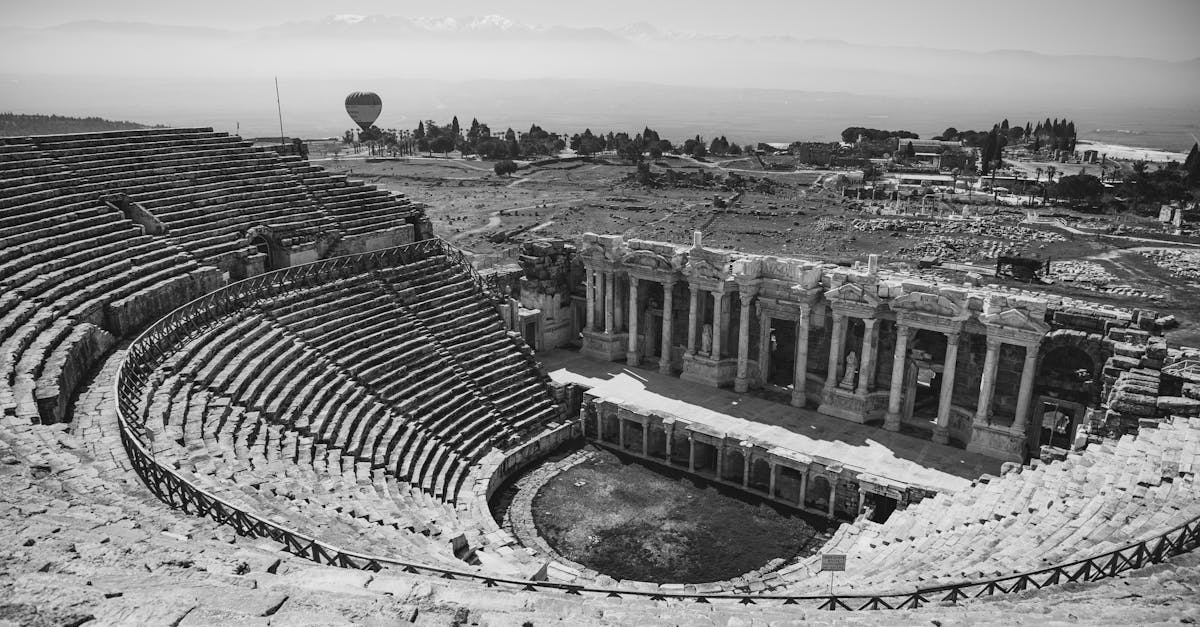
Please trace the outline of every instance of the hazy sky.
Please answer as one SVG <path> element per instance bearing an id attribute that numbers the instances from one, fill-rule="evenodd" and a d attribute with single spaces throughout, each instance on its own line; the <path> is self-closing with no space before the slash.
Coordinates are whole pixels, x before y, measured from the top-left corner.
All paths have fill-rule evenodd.
<path id="1" fill-rule="evenodd" d="M 413 17 L 499 15 L 521 22 L 550 25 L 618 27 L 642 20 L 663 29 L 721 34 L 772 35 L 838 39 L 860 44 L 921 46 L 979 51 L 1017 49 L 1054 54 L 1094 54 L 1181 60 L 1200 57 L 1200 0 L 855 0 L 851 2 L 786 0 L 633 0 L 571 1 L 420 0 L 399 2 L 380 0 L 211 0 L 184 2 L 157 0 L 0 0 L 0 25 L 49 26 L 69 21 L 94 19 L 247 28 L 294 20 L 310 20 L 333 14 L 377 14 Z"/>

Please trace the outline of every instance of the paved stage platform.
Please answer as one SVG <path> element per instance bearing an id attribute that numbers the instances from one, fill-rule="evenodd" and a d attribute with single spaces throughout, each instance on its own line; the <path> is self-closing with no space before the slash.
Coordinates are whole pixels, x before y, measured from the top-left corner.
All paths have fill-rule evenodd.
<path id="1" fill-rule="evenodd" d="M 595 395 L 622 404 L 703 424 L 734 437 L 748 437 L 809 456 L 835 460 L 847 468 L 940 492 L 957 492 L 983 474 L 998 475 L 1004 462 L 961 449 L 832 417 L 754 396 L 692 383 L 660 374 L 655 370 L 628 367 L 621 363 L 596 361 L 573 351 L 555 350 L 537 355 L 554 381 L 575 382 L 590 388 Z"/>

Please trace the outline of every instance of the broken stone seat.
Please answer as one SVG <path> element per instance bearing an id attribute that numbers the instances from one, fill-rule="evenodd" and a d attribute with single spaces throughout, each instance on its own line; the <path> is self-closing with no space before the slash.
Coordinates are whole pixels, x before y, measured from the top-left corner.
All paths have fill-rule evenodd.
<path id="1" fill-rule="evenodd" d="M 1058 462 L 1023 468 L 953 494 L 941 494 L 894 513 L 885 524 L 863 521 L 841 527 L 820 551 L 849 554 L 848 571 L 838 584 L 863 593 L 1023 572 L 1094 555 L 1158 535 L 1200 513 L 1200 490 L 1191 463 L 1200 440 L 1200 419 L 1177 418 L 1156 429 L 1146 428 L 1138 436 L 1126 435 L 1116 442 L 1093 445 Z M 816 559 L 810 558 L 781 570 L 789 574 L 775 582 L 791 593 L 820 592 L 821 580 L 808 577 L 816 570 Z"/>

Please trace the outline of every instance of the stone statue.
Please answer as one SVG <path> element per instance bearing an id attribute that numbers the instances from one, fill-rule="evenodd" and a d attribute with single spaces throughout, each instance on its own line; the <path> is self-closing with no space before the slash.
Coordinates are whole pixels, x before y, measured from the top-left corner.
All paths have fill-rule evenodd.
<path id="1" fill-rule="evenodd" d="M 856 380 L 855 376 L 858 369 L 859 362 L 856 353 L 852 351 L 848 354 L 846 358 L 844 375 L 839 387 L 846 389 L 853 390 L 855 385 Z"/>
<path id="2" fill-rule="evenodd" d="M 702 354 L 711 356 L 712 348 L 712 325 L 707 323 L 702 326 L 701 343 L 701 350 Z"/>

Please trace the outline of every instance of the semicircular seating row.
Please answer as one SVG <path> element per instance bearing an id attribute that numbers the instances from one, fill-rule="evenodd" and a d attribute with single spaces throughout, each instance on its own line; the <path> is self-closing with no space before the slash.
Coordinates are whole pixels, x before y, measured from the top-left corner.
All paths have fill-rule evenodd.
<path id="1" fill-rule="evenodd" d="M 298 159 L 283 157 L 212 129 L 153 129 L 137 131 L 0 138 L 0 384 L 0 411 L 36 422 L 64 421 L 71 394 L 97 358 L 119 337 L 132 333 L 178 305 L 220 286 L 233 260 L 246 254 L 244 234 L 251 226 L 264 225 L 279 233 L 285 245 L 303 243 L 323 233 L 345 236 L 392 229 L 412 222 L 421 212 L 405 199 L 325 172 Z M 152 236 L 105 200 L 118 192 L 139 203 L 169 228 L 166 236 Z"/>
<path id="2" fill-rule="evenodd" d="M 1166 532 L 1200 515 L 1200 418 L 1176 417 L 1156 428 L 1143 427 L 1138 434 L 1093 444 L 1061 461 L 1044 464 L 1035 463 L 999 477 L 986 477 L 954 495 L 943 493 L 892 514 L 883 524 L 864 520 L 841 526 L 819 553 L 847 554 L 847 572 L 838 574 L 837 587 L 843 593 L 873 594 L 1013 575 L 1096 556 Z M 794 594 L 822 594 L 829 581 L 808 576 L 819 569 L 819 554 L 786 566 L 768 577 L 771 592 Z"/>
<path id="3" fill-rule="evenodd" d="M 122 193 L 142 205 L 169 228 L 169 239 L 200 259 L 219 265 L 245 251 L 243 234 L 250 225 L 266 225 L 279 234 L 284 245 L 306 244 L 323 233 L 353 235 L 384 230 L 409 223 L 420 212 L 407 199 L 338 175 L 333 175 L 296 157 L 284 157 L 236 137 L 206 128 L 181 128 L 0 139 L 6 146 L 27 148 L 9 193 L 13 201 L 37 209 L 44 202 L 56 203 L 67 199 L 94 200 L 103 195 Z"/>
<path id="4" fill-rule="evenodd" d="M 463 567 L 450 548 L 450 540 L 465 535 L 477 558 L 510 573 L 536 571 L 530 551 L 490 546 L 481 531 L 496 527 L 471 518 L 478 509 L 467 504 L 462 491 L 471 466 L 495 448 L 503 450 L 558 422 L 562 415 L 527 346 L 503 328 L 499 316 L 464 269 L 440 254 L 415 262 L 263 298 L 205 328 L 156 366 L 139 406 L 159 461 L 170 464 L 200 486 L 233 503 L 342 548 L 409 559 L 437 559 Z"/>

